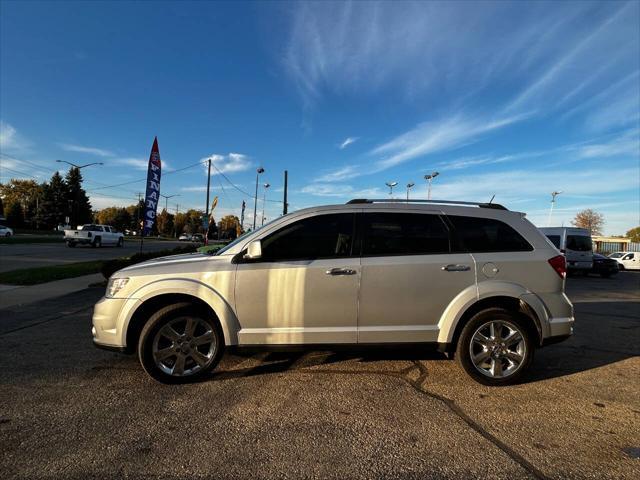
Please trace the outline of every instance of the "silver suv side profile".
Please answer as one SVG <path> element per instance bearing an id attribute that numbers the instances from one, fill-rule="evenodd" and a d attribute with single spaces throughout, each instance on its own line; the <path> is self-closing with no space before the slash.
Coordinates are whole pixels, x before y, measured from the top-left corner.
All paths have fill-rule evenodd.
<path id="1" fill-rule="evenodd" d="M 187 254 L 156 259 L 122 269 L 111 276 L 105 296 L 96 304 L 93 316 L 93 341 L 98 347 L 132 353 L 136 352 L 145 371 L 159 382 L 184 383 L 204 378 L 214 369 L 226 347 L 336 346 L 394 344 L 417 344 L 453 354 L 462 368 L 475 380 L 486 385 L 505 385 L 520 381 L 531 364 L 535 349 L 568 338 L 573 332 L 573 307 L 563 290 L 566 273 L 565 258 L 524 215 L 495 204 L 437 201 L 352 200 L 346 204 L 315 207 L 293 212 L 239 238 L 215 254 Z"/>

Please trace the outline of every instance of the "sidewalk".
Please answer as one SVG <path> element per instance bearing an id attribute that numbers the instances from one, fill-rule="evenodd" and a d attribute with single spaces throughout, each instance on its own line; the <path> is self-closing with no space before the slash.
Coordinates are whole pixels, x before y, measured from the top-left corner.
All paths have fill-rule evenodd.
<path id="1" fill-rule="evenodd" d="M 104 277 L 100 273 L 29 286 L 0 285 L 0 309 L 23 305 L 55 297 L 82 290 L 86 288 L 91 284 L 103 281 Z"/>

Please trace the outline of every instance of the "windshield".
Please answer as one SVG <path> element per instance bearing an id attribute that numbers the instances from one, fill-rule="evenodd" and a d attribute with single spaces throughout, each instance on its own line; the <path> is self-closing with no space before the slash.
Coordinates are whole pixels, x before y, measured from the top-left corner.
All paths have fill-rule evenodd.
<path id="1" fill-rule="evenodd" d="M 579 251 L 592 251 L 592 243 L 591 238 L 587 236 L 575 235 L 568 235 L 567 238 L 566 247 L 568 250 Z"/>
<path id="2" fill-rule="evenodd" d="M 619 258 L 623 256 L 623 253 L 619 252 L 617 252 L 609 255 L 609 258 Z"/>
<path id="3" fill-rule="evenodd" d="M 230 249 L 242 241 L 246 239 L 249 235 L 259 231 L 265 227 L 282 218 L 283 217 L 279 217 L 272 220 L 263 225 L 258 227 L 254 230 L 251 230 L 244 233 L 231 242 L 215 252 L 213 255 L 219 255 L 223 254 Z"/>

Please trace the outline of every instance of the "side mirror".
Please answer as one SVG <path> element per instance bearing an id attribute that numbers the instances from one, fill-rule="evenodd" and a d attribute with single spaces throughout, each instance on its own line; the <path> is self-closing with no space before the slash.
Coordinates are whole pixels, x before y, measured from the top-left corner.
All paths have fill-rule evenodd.
<path id="1" fill-rule="evenodd" d="M 254 241 L 250 242 L 247 248 L 247 252 L 244 256 L 244 258 L 249 260 L 253 260 L 261 258 L 262 254 L 261 242 L 259 239 Z"/>

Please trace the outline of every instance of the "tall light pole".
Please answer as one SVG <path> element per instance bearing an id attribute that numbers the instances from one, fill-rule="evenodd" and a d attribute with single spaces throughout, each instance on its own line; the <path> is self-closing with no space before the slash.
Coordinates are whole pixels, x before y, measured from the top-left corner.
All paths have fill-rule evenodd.
<path id="1" fill-rule="evenodd" d="M 165 198 L 165 209 L 168 213 L 168 199 L 179 196 L 181 196 L 180 194 L 176 194 L 167 196 L 167 195 L 160 194 L 161 197 Z"/>
<path id="2" fill-rule="evenodd" d="M 393 197 L 393 188 L 398 185 L 398 182 L 394 182 L 387 182 L 385 183 L 389 188 L 390 189 L 389 194 L 392 199 Z"/>
<path id="3" fill-rule="evenodd" d="M 411 182 L 407 184 L 406 188 L 407 188 L 406 192 L 407 202 L 409 201 L 409 193 L 411 188 L 415 186 L 415 183 Z"/>
<path id="4" fill-rule="evenodd" d="M 562 191 L 555 191 L 551 193 L 552 198 L 551 203 L 547 226 L 551 226 L 551 221 L 554 207 L 556 200 L 556 196 L 562 193 Z"/>
<path id="5" fill-rule="evenodd" d="M 433 179 L 439 175 L 439 172 L 435 171 L 430 174 L 425 175 L 424 178 L 427 182 L 428 190 L 428 194 L 427 199 L 430 200 L 431 198 L 431 184 Z"/>
<path id="6" fill-rule="evenodd" d="M 86 167 L 94 165 L 104 165 L 104 163 L 102 162 L 94 162 L 82 165 L 77 165 L 71 162 L 70 162 L 63 160 L 59 160 L 59 159 L 54 161 L 61 163 L 66 163 L 79 170 Z"/>
<path id="7" fill-rule="evenodd" d="M 266 194 L 267 190 L 270 186 L 270 184 L 269 183 L 265 183 L 264 186 L 263 203 L 263 207 L 262 216 L 261 225 L 264 225 L 265 216 L 265 214 Z"/>
<path id="8" fill-rule="evenodd" d="M 260 167 L 255 171 L 257 172 L 256 177 L 256 183 L 254 201 L 254 214 L 253 225 L 253 229 L 254 231 L 256 227 L 257 207 L 258 193 L 258 189 L 259 175 L 265 172 L 264 168 Z"/>

